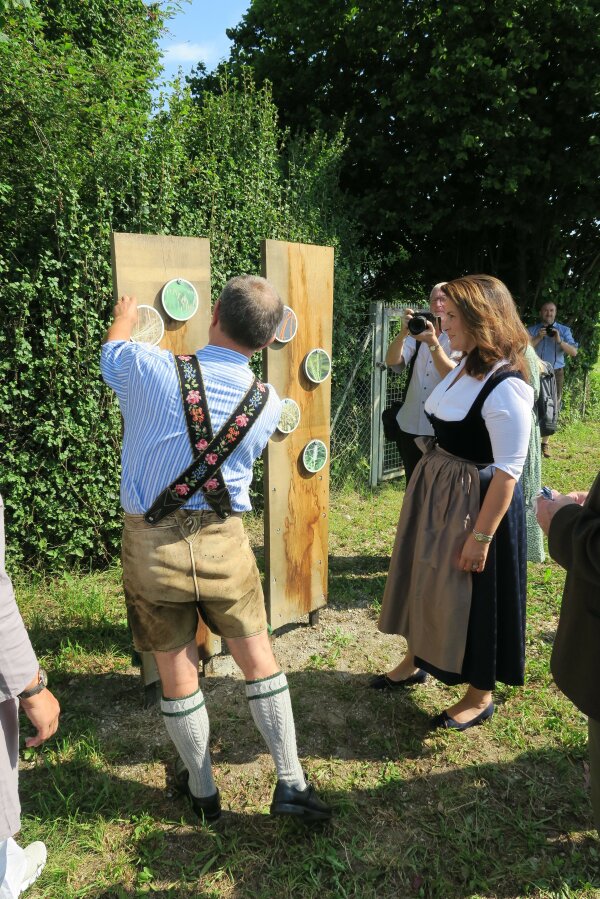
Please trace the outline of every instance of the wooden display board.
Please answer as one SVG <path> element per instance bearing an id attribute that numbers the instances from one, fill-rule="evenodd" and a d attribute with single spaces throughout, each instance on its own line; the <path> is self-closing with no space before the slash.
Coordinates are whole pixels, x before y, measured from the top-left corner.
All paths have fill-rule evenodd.
<path id="1" fill-rule="evenodd" d="M 278 628 L 326 605 L 328 582 L 329 462 L 317 474 L 309 474 L 302 462 L 302 451 L 311 440 L 320 439 L 326 444 L 329 458 L 331 390 L 331 377 L 318 384 L 311 382 L 304 373 L 303 362 L 310 351 L 320 347 L 331 356 L 332 346 L 333 280 L 334 248 L 266 240 L 262 244 L 262 273 L 276 288 L 285 304 L 295 311 L 298 322 L 297 335 L 287 344 L 274 344 L 264 351 L 264 378 L 275 387 L 281 398 L 290 397 L 298 403 L 301 413 L 300 424 L 291 434 L 274 433 L 265 451 L 265 590 L 269 622 L 273 628 Z"/>
<path id="2" fill-rule="evenodd" d="M 113 282 L 115 300 L 123 294 L 135 295 L 138 305 L 151 305 L 160 312 L 166 327 L 159 346 L 176 354 L 191 353 L 206 344 L 211 317 L 210 272 L 210 240 L 201 238 L 123 233 L 113 233 L 111 243 Z M 193 283 L 199 298 L 199 308 L 193 317 L 186 321 L 176 321 L 169 319 L 163 309 L 160 296 L 162 288 L 169 280 L 180 277 Z M 221 641 L 211 633 L 200 619 L 197 637 L 201 658 L 206 659 L 220 651 Z M 142 673 L 146 687 L 158 680 L 158 673 L 151 653 L 142 653 Z"/>

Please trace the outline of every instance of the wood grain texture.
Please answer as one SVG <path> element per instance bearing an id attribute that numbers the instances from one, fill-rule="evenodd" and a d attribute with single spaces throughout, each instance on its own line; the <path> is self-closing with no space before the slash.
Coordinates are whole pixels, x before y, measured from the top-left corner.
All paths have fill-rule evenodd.
<path id="1" fill-rule="evenodd" d="M 165 332 L 159 346 L 176 354 L 193 352 L 206 344 L 211 317 L 210 276 L 210 240 L 201 238 L 123 233 L 112 232 L 111 246 L 114 295 L 115 299 L 124 294 L 135 295 L 138 303 L 152 306 L 159 311 L 165 324 Z M 160 295 L 163 286 L 170 280 L 179 276 L 191 282 L 198 292 L 199 306 L 194 316 L 184 323 L 169 319 L 162 306 Z M 221 640 L 211 633 L 203 621 L 199 619 L 197 642 L 201 659 L 207 659 L 221 650 Z M 147 685 L 158 679 L 158 673 L 151 653 L 141 653 L 143 682 Z"/>
<path id="2" fill-rule="evenodd" d="M 112 252 L 113 282 L 115 299 L 124 294 L 136 296 L 138 304 L 146 304 L 158 310 L 165 324 L 165 332 L 159 346 L 176 354 L 192 352 L 206 344 L 211 317 L 210 274 L 210 240 L 202 238 L 135 234 L 112 232 Z M 197 313 L 185 323 L 169 319 L 162 306 L 160 295 L 163 286 L 170 280 L 177 277 L 185 278 L 195 286 L 199 297 L 199 307 Z"/>
<path id="3" fill-rule="evenodd" d="M 333 275 L 333 248 L 265 240 L 262 245 L 262 273 L 277 289 L 284 303 L 294 310 L 298 319 L 298 332 L 290 343 L 270 347 L 264 351 L 265 379 L 274 386 L 281 398 L 290 397 L 298 403 L 301 411 L 300 425 L 292 434 L 282 435 L 276 432 L 267 447 L 265 457 L 265 578 L 267 610 L 271 627 L 278 628 L 326 605 L 327 595 L 329 502 L 329 461 L 318 474 L 310 474 L 304 469 L 301 459 L 303 449 L 310 440 L 317 438 L 325 443 L 329 452 L 330 434 L 331 377 L 317 385 L 308 380 L 303 371 L 304 359 L 310 350 L 320 347 L 332 354 Z"/>

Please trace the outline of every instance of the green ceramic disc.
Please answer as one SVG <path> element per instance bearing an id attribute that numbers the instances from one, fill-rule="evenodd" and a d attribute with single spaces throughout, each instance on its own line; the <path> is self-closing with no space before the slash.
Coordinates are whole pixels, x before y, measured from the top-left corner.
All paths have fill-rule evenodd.
<path id="1" fill-rule="evenodd" d="M 300 409 L 296 401 L 290 398 L 282 398 L 282 409 L 280 419 L 277 428 L 281 433 L 288 434 L 293 432 L 298 426 L 301 416 Z"/>
<path id="2" fill-rule="evenodd" d="M 161 298 L 162 304 L 165 311 L 170 318 L 177 321 L 187 321 L 196 313 L 199 303 L 197 291 L 193 284 L 185 279 L 181 278 L 176 278 L 166 283 L 162 289 Z"/>
<path id="3" fill-rule="evenodd" d="M 288 343 L 295 337 L 298 325 L 297 317 L 294 311 L 289 306 L 284 305 L 284 310 L 282 318 L 275 332 L 275 340 L 279 343 Z"/>
<path id="4" fill-rule="evenodd" d="M 307 377 L 312 383 L 320 383 L 327 379 L 331 372 L 331 360 L 329 355 L 323 348 L 317 348 L 310 351 L 306 357 L 304 363 L 304 370 Z"/>
<path id="5" fill-rule="evenodd" d="M 302 455 L 303 464 L 306 470 L 311 473 L 317 473 L 325 466 L 328 456 L 327 448 L 324 442 L 318 439 L 314 439 L 307 444 L 304 449 Z"/>

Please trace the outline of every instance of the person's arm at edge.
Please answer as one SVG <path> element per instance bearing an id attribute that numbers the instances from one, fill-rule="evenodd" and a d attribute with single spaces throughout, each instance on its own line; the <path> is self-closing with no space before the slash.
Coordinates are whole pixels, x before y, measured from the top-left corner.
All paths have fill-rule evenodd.
<path id="1" fill-rule="evenodd" d="M 571 502 L 558 509 L 551 520 L 548 533 L 548 546 L 551 557 L 564 568 L 598 588 L 600 584 L 600 515 L 590 508 Z M 593 605 L 600 614 L 600 590 L 589 589 L 587 600 L 589 606 Z"/>
<path id="2" fill-rule="evenodd" d="M 21 692 L 34 688 L 39 682 L 39 665 L 15 599 L 10 581 L 4 576 L 4 589 L 0 604 L 0 697 L 2 702 L 10 698 L 17 699 Z M 26 739 L 26 745 L 30 747 L 39 745 L 57 730 L 60 710 L 58 702 L 50 691 L 46 688 L 31 698 L 19 700 L 21 707 L 36 729 L 36 735 Z"/>
<path id="3" fill-rule="evenodd" d="M 36 735 L 25 738 L 26 747 L 37 747 L 55 733 L 58 727 L 60 711 L 60 705 L 55 697 L 48 688 L 44 688 L 41 692 L 31 697 L 18 700 L 21 708 L 36 730 Z M 34 679 L 25 689 L 32 689 L 38 684 L 38 674 Z"/>

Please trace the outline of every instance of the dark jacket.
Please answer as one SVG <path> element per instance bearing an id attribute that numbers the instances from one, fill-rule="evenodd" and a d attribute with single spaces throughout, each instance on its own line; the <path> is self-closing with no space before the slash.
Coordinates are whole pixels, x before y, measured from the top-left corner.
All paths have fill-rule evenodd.
<path id="1" fill-rule="evenodd" d="M 568 505 L 557 511 L 551 522 L 548 541 L 550 555 L 567 571 L 559 622 L 551 660 L 551 670 L 558 686 L 584 714 L 600 722 L 600 473 L 594 482 L 584 506 Z"/>

